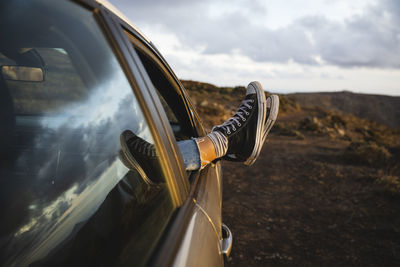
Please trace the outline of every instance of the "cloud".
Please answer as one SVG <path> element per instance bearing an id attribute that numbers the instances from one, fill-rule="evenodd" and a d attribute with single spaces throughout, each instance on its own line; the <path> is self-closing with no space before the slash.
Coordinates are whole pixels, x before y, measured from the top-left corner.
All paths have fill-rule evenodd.
<path id="1" fill-rule="evenodd" d="M 310 17 L 304 18 L 297 22 L 305 28 L 310 31 L 315 42 L 314 51 L 326 62 L 330 64 L 345 67 L 361 66 L 366 67 L 379 67 L 400 68 L 400 26 L 399 19 L 400 15 L 399 11 L 400 2 L 386 1 L 381 4 L 383 5 L 369 8 L 365 14 L 353 17 L 347 20 L 342 23 L 329 21 L 321 17 Z M 397 6 L 397 11 L 392 7 Z"/>
<path id="2" fill-rule="evenodd" d="M 354 15 L 342 21 L 331 20 L 322 15 L 318 16 L 312 15 L 304 16 L 293 21 L 284 27 L 272 29 L 261 23 L 263 17 L 268 16 L 269 8 L 256 1 L 234 0 L 230 1 L 224 0 L 187 1 L 181 0 L 166 1 L 158 0 L 132 2 L 125 0 L 116 0 L 112 2 L 119 7 L 123 6 L 126 14 L 138 25 L 161 27 L 164 31 L 172 33 L 176 36 L 182 44 L 201 49 L 201 54 L 226 54 L 239 53 L 257 62 L 270 62 L 285 63 L 291 61 L 301 64 L 312 65 L 328 64 L 343 67 L 396 68 L 400 68 L 400 2 L 396 0 L 379 1 L 377 4 L 366 7 L 362 13 Z"/>

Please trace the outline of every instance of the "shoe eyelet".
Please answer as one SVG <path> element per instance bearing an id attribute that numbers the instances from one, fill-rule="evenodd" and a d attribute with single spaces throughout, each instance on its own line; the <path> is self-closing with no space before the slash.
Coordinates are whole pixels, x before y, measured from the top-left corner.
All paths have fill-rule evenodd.
<path id="1" fill-rule="evenodd" d="M 252 106 L 249 106 L 249 109 L 252 109 Z"/>
<path id="2" fill-rule="evenodd" d="M 251 114 L 250 113 L 246 111 L 245 114 L 247 115 Z"/>
<path id="3" fill-rule="evenodd" d="M 242 120 L 243 122 L 246 121 L 246 118 L 243 118 Z"/>
<path id="4" fill-rule="evenodd" d="M 231 134 L 231 132 L 229 131 L 227 131 L 227 134 Z"/>
<path id="5" fill-rule="evenodd" d="M 236 124 L 238 125 L 239 128 L 241 125 L 241 123 Z"/>

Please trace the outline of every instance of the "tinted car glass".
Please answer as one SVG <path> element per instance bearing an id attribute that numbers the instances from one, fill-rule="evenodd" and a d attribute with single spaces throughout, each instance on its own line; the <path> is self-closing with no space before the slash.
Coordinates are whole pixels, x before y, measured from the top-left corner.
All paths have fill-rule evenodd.
<path id="1" fill-rule="evenodd" d="M 0 224 L 0 265 L 13 266 L 104 266 L 134 264 L 140 266 L 146 263 L 175 208 L 172 201 L 157 158 L 147 161 L 147 165 L 141 165 L 142 173 L 121 153 L 120 134 L 125 130 L 130 130 L 151 147 L 154 143 L 150 130 L 126 77 L 91 12 L 70 1 L 30 0 L 3 2 L 0 14 L 0 115 L 0 213 L 2 217 Z M 143 175 L 143 171 L 154 182 L 150 183 Z M 143 162 L 139 155 L 133 154 L 139 163 Z"/>

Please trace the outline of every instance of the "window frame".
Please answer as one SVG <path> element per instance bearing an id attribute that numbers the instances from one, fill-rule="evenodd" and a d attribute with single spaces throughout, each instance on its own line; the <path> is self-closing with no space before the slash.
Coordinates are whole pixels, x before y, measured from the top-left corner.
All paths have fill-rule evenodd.
<path id="1" fill-rule="evenodd" d="M 154 97 L 156 93 L 148 77 L 139 57 L 129 41 L 121 26 L 129 26 L 101 4 L 95 3 L 95 6 L 91 5 L 90 6 L 94 13 L 105 36 L 109 42 L 129 82 L 142 110 L 149 127 L 157 148 L 160 153 L 161 160 L 160 161 L 171 196 L 173 202 L 176 207 L 181 206 L 187 198 L 189 191 L 189 183 L 186 177 L 183 160 L 178 148 L 171 128 L 160 101 L 158 97 Z M 141 35 L 130 27 L 127 29 L 137 38 L 142 39 Z M 86 7 L 88 2 L 84 0 Z"/>
<path id="2" fill-rule="evenodd" d="M 195 192 L 199 188 L 198 181 L 204 172 L 198 171 L 191 173 L 192 182 L 191 186 L 185 175 L 185 171 L 183 167 L 183 161 L 175 140 L 172 130 L 161 103 L 153 87 L 148 76 L 146 81 L 147 73 L 139 57 L 125 33 L 124 29 L 128 31 L 150 49 L 155 56 L 160 60 L 174 80 L 178 87 L 187 106 L 187 111 L 193 120 L 193 128 L 197 130 L 198 136 L 203 136 L 206 134 L 198 115 L 183 86 L 154 45 L 138 32 L 126 21 L 109 11 L 98 3 L 90 0 L 70 0 L 84 3 L 89 6 L 96 5 L 98 14 L 106 29 L 104 31 L 121 65 L 127 76 L 129 81 L 149 124 L 150 129 L 155 141 L 157 148 L 163 152 L 162 159 L 163 167 L 169 171 L 168 176 L 164 177 L 173 185 L 177 187 L 172 190 L 176 190 L 172 196 L 176 198 L 177 208 L 154 251 L 151 259 L 148 263 L 149 266 L 170 265 L 173 263 L 179 249 L 185 236 L 190 221 L 199 213 L 203 214 L 196 203 Z M 172 172 L 175 170 L 181 171 L 180 173 Z M 199 217 L 195 220 L 204 220 Z M 157 96 L 155 100 L 153 96 Z M 163 131 L 161 135 L 159 131 Z"/>
<path id="3" fill-rule="evenodd" d="M 199 136 L 192 116 L 187 101 L 175 80 L 166 67 L 149 48 L 139 41 L 130 33 L 124 29 L 124 30 L 131 44 L 140 58 L 142 63 L 145 67 L 147 76 L 149 76 L 154 88 L 156 89 L 158 97 L 163 99 L 172 113 L 184 130 L 187 138 Z M 158 88 L 158 85 L 154 84 L 151 75 L 155 73 L 148 72 L 145 64 L 150 64 L 151 71 L 157 71 L 157 73 L 165 78 L 166 88 Z M 164 97 L 165 92 L 172 97 Z M 170 99 L 175 103 L 170 103 Z M 176 107 L 177 115 L 174 111 Z M 145 61 L 142 57 L 146 57 Z M 162 108 L 167 112 L 166 108 Z M 165 90 L 163 92 L 159 89 Z"/>
<path id="4" fill-rule="evenodd" d="M 159 67 L 159 71 L 168 79 L 169 83 L 173 86 L 176 93 L 181 99 L 184 106 L 186 110 L 186 114 L 190 122 L 191 126 L 193 130 L 193 137 L 204 136 L 205 134 L 204 129 L 200 122 L 199 117 L 192 104 L 183 86 L 172 70 L 168 64 L 156 48 L 152 43 L 147 43 L 141 38 L 137 38 L 132 30 L 127 28 L 128 26 L 125 22 L 121 21 L 120 22 L 124 32 L 128 35 L 129 42 L 137 49 L 147 56 Z"/>

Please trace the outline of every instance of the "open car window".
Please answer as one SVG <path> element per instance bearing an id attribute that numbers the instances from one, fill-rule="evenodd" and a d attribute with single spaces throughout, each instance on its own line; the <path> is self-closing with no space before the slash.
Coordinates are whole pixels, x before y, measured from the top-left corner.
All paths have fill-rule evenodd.
<path id="1" fill-rule="evenodd" d="M 197 136 L 197 134 L 191 122 L 190 116 L 183 97 L 179 89 L 179 87 L 172 76 L 167 70 L 167 69 L 158 58 L 154 55 L 152 51 L 137 40 L 129 33 L 125 31 L 133 47 L 137 53 L 156 91 L 170 124 L 177 141 L 188 139 Z"/>

